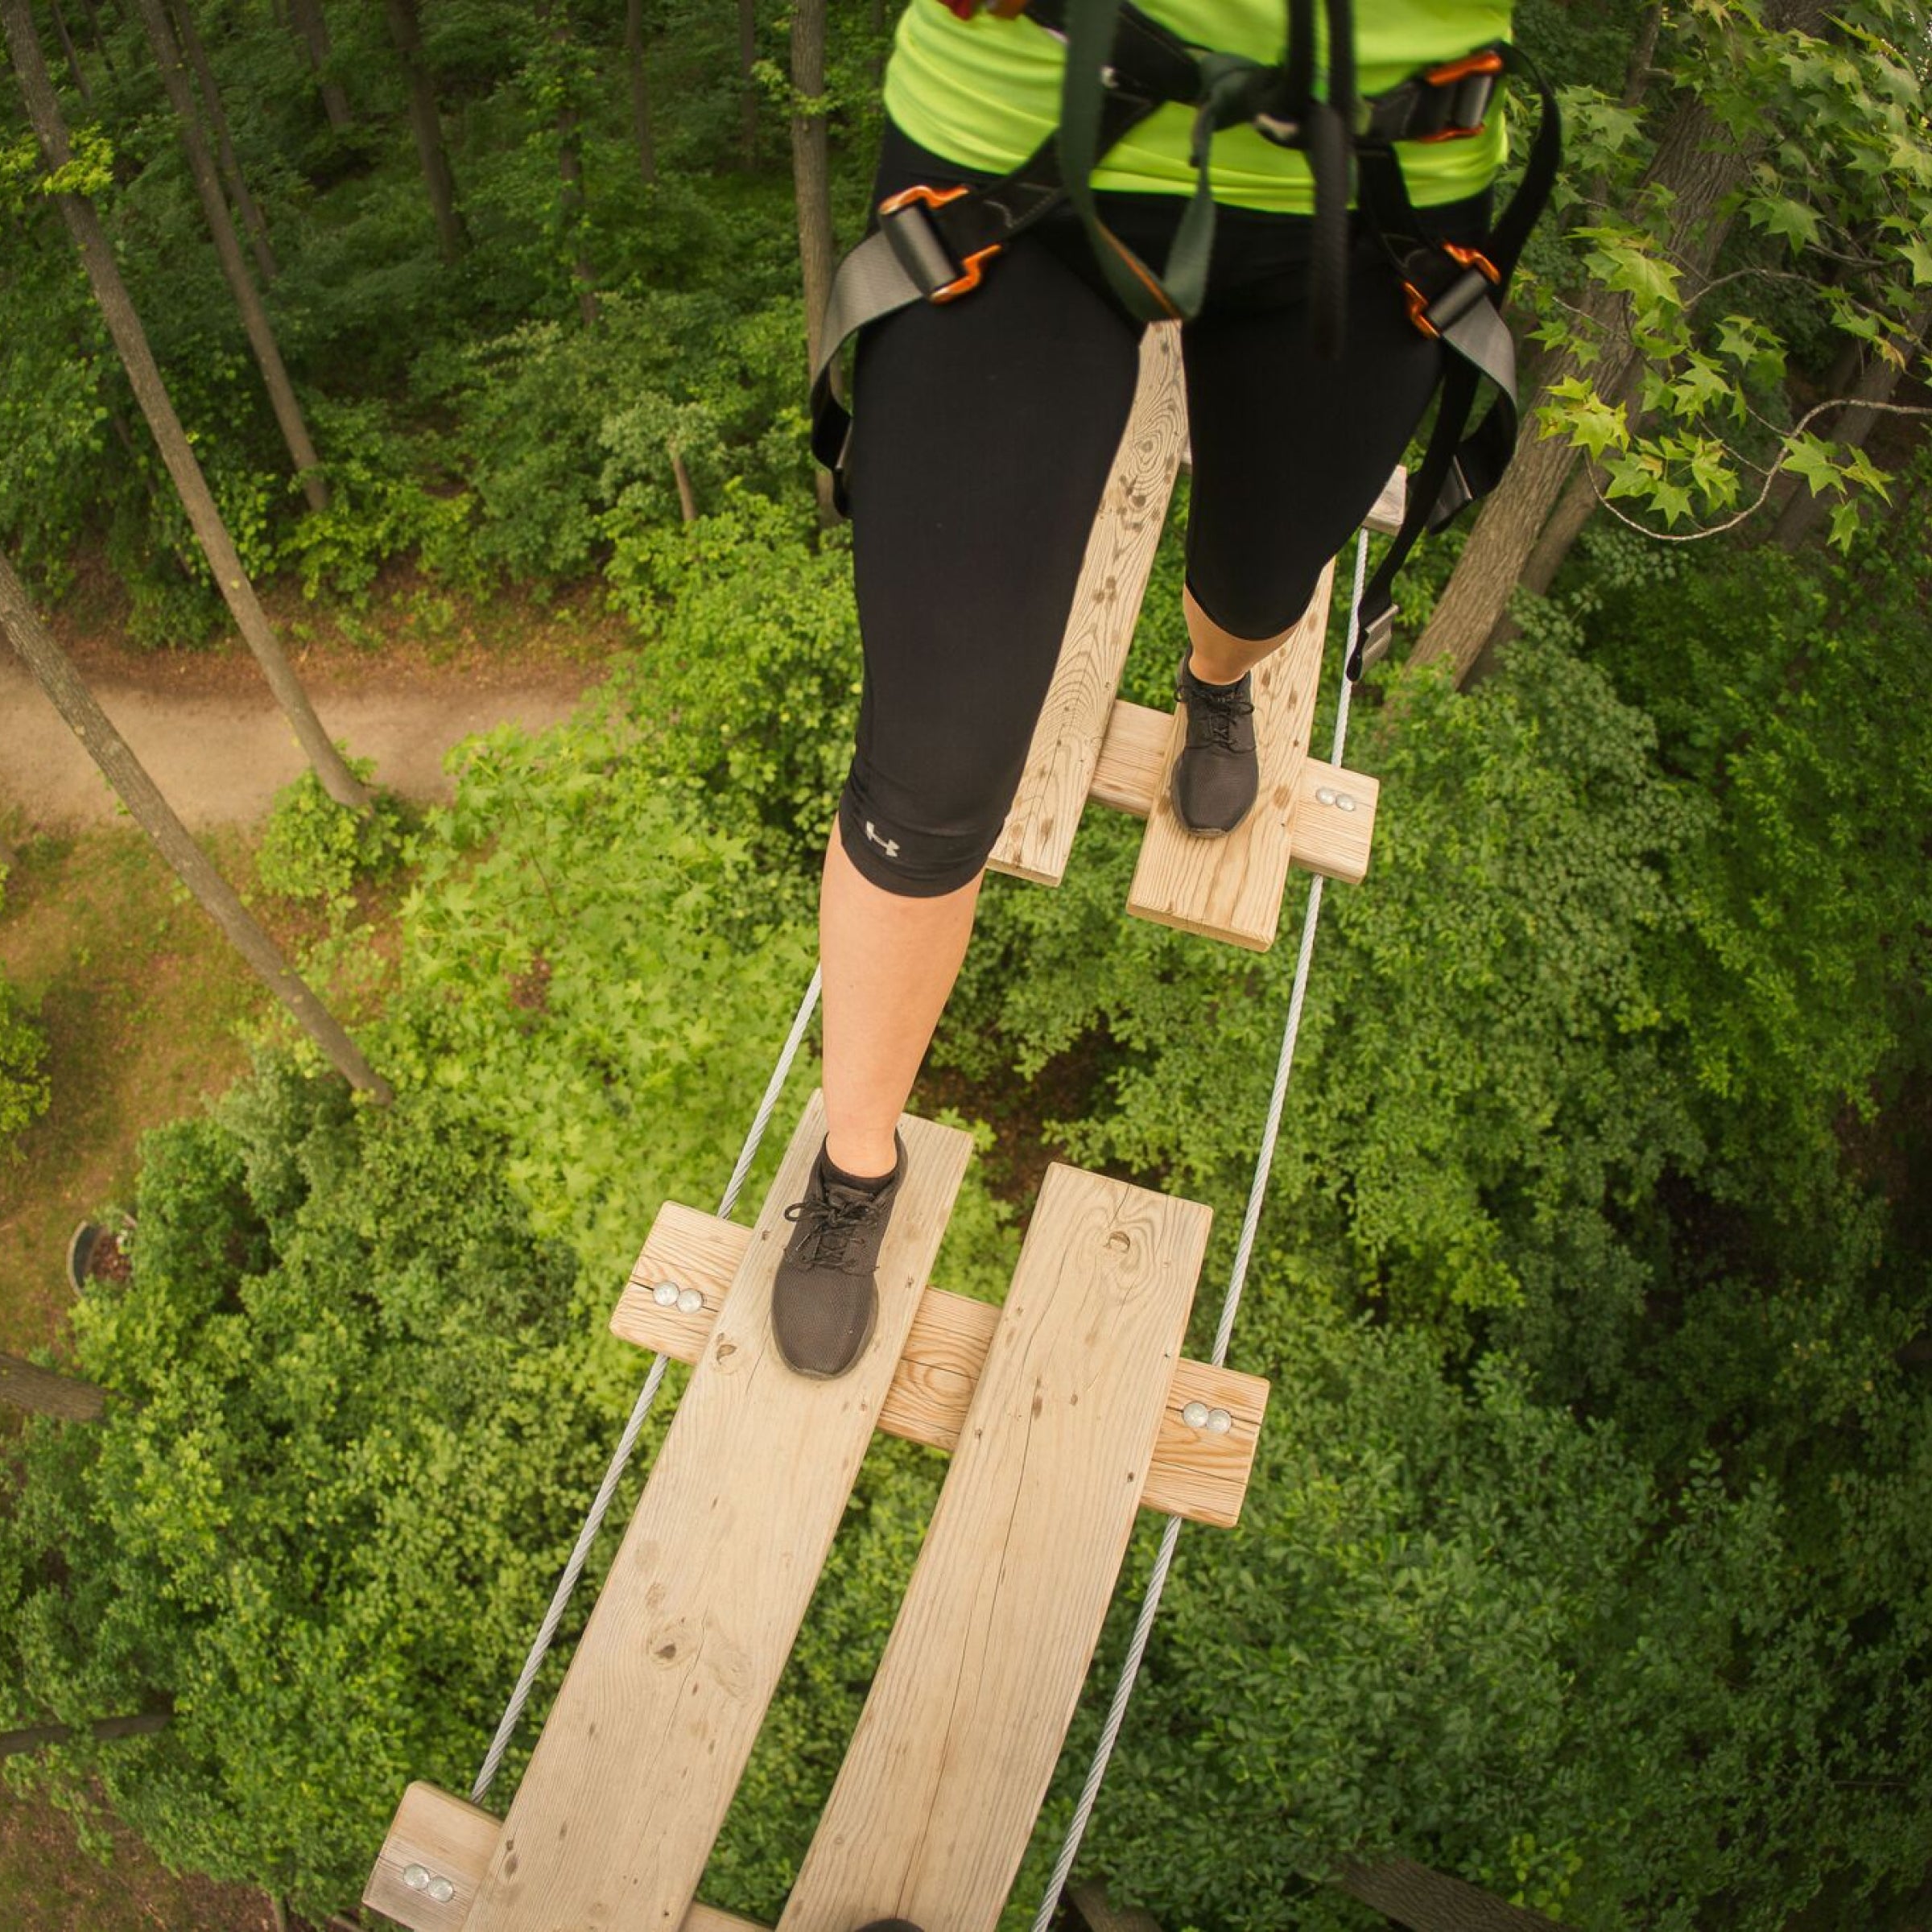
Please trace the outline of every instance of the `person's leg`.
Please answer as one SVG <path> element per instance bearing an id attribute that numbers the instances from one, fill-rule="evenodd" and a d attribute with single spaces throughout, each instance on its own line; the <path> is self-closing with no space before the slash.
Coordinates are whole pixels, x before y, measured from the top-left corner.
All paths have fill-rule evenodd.
<path id="1" fill-rule="evenodd" d="M 1279 644 L 1306 608 L 1323 567 L 1353 533 L 1398 462 L 1435 389 L 1442 350 L 1410 324 L 1399 284 L 1379 242 L 1359 235 L 1350 254 L 1348 319 L 1340 357 L 1318 360 L 1310 345 L 1305 301 L 1305 243 L 1287 226 L 1274 244 L 1263 221 L 1230 226 L 1228 257 L 1246 251 L 1248 278 L 1183 332 L 1194 469 L 1188 535 L 1187 613 L 1195 675 L 1214 683 L 1237 679 Z M 1476 239 L 1482 232 L 1487 203 L 1480 199 L 1431 213 L 1446 239 Z"/>
<path id="2" fill-rule="evenodd" d="M 1023 241 L 990 268 L 984 287 L 956 303 L 903 310 L 865 334 L 855 374 L 856 427 L 848 469 L 865 679 L 855 756 L 824 862 L 820 910 L 828 1154 L 854 1176 L 878 1176 L 894 1165 L 894 1132 L 968 945 L 983 869 L 1013 798 L 1055 663 L 1095 513 L 1133 398 L 1139 328 L 1047 248 Z"/>
<path id="3" fill-rule="evenodd" d="M 828 1125 L 827 1154 L 837 1167 L 861 1178 L 884 1175 L 895 1165 L 894 1130 L 966 952 L 983 873 L 947 894 L 917 899 L 889 893 L 861 874 L 847 856 L 835 820 L 824 862 L 820 905 L 824 1092 Z"/>
<path id="4" fill-rule="evenodd" d="M 865 675 L 854 754 L 828 848 L 820 902 L 827 1141 L 802 1200 L 786 1210 L 795 1227 L 774 1278 L 772 1331 L 782 1358 L 799 1373 L 824 1377 L 843 1374 L 866 1348 L 877 1313 L 877 1261 L 905 1164 L 895 1129 L 968 944 L 981 876 L 1012 801 L 1058 654 L 1094 515 L 1134 395 L 1139 328 L 1047 247 L 1027 238 L 997 262 L 982 287 L 952 305 L 914 304 L 864 332 L 854 371 L 856 422 L 846 467 Z M 880 190 L 945 177 L 890 134 Z"/>
<path id="5" fill-rule="evenodd" d="M 1244 638 L 1220 627 L 1202 608 L 1190 586 L 1183 586 L 1183 616 L 1191 648 L 1187 667 L 1193 676 L 1209 684 L 1234 683 L 1280 646 L 1290 625 L 1261 640 Z"/>

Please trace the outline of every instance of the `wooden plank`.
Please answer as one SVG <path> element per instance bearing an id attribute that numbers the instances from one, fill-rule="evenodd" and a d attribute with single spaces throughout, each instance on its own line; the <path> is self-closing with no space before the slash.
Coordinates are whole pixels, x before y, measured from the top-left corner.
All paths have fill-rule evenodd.
<path id="1" fill-rule="evenodd" d="M 1050 1166 L 971 1412 L 857 1728 L 779 1925 L 779 1932 L 839 1932 L 894 1913 L 939 1932 L 993 1932 L 1012 1885 L 1072 1716 L 1127 1545 L 1164 1394 L 1176 1363 L 1212 1217 L 1206 1208 L 1057 1164 Z"/>
<path id="2" fill-rule="evenodd" d="M 1158 780 L 1128 902 L 1129 913 L 1257 950 L 1265 950 L 1275 938 L 1289 861 L 1300 770 L 1308 749 L 1333 572 L 1332 564 L 1323 572 L 1309 609 L 1282 644 L 1253 671 L 1254 724 L 1261 767 L 1256 806 L 1236 830 L 1220 838 L 1195 837 L 1182 828 L 1169 799 L 1166 774 L 1184 739 L 1184 716 L 1178 708 L 1170 724 L 1168 757 Z"/>
<path id="3" fill-rule="evenodd" d="M 1369 864 L 1379 791 L 1379 781 L 1369 775 L 1343 769 L 1321 761 L 1307 759 L 1301 768 L 1291 829 L 1290 860 L 1297 868 L 1344 883 L 1360 883 Z"/>
<path id="4" fill-rule="evenodd" d="M 1178 328 L 1154 326 L 1144 332 L 1136 400 L 1089 540 L 1056 671 L 1038 721 L 1024 774 L 990 864 L 995 870 L 1055 886 L 1064 874 L 1164 522 L 1186 430 Z"/>
<path id="5" fill-rule="evenodd" d="M 411 1782 L 403 1796 L 363 1893 L 361 1902 L 417 1932 L 461 1932 L 501 1833 L 501 1822 L 491 1814 L 423 1781 Z"/>
<path id="6" fill-rule="evenodd" d="M 1237 1522 L 1251 1474 L 1269 1387 L 1262 1378 L 1184 1359 L 1176 1367 L 1141 1500 L 1143 1507 L 1220 1528 Z M 620 1338 L 686 1362 L 697 1360 L 750 1238 L 749 1231 L 695 1209 L 670 1203 L 660 1210 L 610 1324 Z M 935 1287 L 927 1288 L 878 1418 L 881 1430 L 949 1452 L 956 1446 L 1000 1315 L 992 1306 Z M 700 1296 L 702 1305 L 689 1311 L 658 1302 L 656 1290 L 665 1283 Z M 1212 1426 L 1187 1418 L 1205 1410 Z"/>
<path id="7" fill-rule="evenodd" d="M 791 1229 L 783 1209 L 802 1197 L 824 1130 L 823 1104 L 815 1094 L 791 1141 L 535 1749 L 467 1924 L 467 1932 L 552 1932 L 555 1927 L 678 1926 L 688 1909 L 843 1513 L 962 1178 L 972 1143 L 964 1132 L 902 1116 L 910 1166 L 879 1257 L 879 1313 L 873 1340 L 850 1372 L 831 1382 L 805 1378 L 786 1368 L 770 1334 L 771 1282 Z"/>
<path id="8" fill-rule="evenodd" d="M 415 1932 L 460 1932 L 503 1827 L 495 1815 L 424 1781 L 410 1785 L 394 1818 L 361 1902 Z M 757 1922 L 694 1902 L 683 1921 L 681 1932 L 766 1932 Z M 440 1895 L 444 1884 L 451 1889 L 447 1899 Z"/>
<path id="9" fill-rule="evenodd" d="M 1368 530 L 1381 534 L 1393 534 L 1399 530 L 1406 507 L 1406 470 L 1399 466 L 1393 472 L 1363 522 Z"/>
<path id="10" fill-rule="evenodd" d="M 1290 851 L 1291 864 L 1341 882 L 1358 883 L 1366 874 L 1379 796 L 1378 779 L 1313 758 L 1305 758 L 1296 777 Z M 1141 818 L 1149 816 L 1164 779 L 1170 745 L 1175 728 L 1173 713 L 1117 699 L 1094 780 L 1093 799 Z"/>

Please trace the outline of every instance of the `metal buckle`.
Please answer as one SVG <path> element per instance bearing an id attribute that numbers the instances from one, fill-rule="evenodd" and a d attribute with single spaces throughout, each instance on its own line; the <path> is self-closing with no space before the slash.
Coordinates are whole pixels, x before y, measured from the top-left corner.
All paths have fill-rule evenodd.
<path id="1" fill-rule="evenodd" d="M 1460 265 L 1463 272 L 1433 297 L 1425 291 L 1415 280 L 1405 277 L 1403 285 L 1409 320 L 1423 335 L 1437 339 L 1485 294 L 1487 287 L 1501 286 L 1501 274 L 1481 251 L 1472 247 L 1446 242 L 1437 244 L 1441 252 Z"/>
<path id="2" fill-rule="evenodd" d="M 940 189 L 923 184 L 910 187 L 881 201 L 877 212 L 894 254 L 929 300 L 937 304 L 949 302 L 980 286 L 984 264 L 1001 252 L 1004 244 L 996 243 L 974 252 L 956 266 L 924 212 L 960 198 L 970 191 L 963 184 Z M 914 210 L 920 210 L 916 223 L 908 220 Z"/>
<path id="3" fill-rule="evenodd" d="M 1358 624 L 1354 650 L 1346 670 L 1351 682 L 1359 679 L 1365 671 L 1387 654 L 1392 643 L 1393 627 L 1401 607 L 1392 603 L 1367 624 Z"/>
<path id="4" fill-rule="evenodd" d="M 1440 142 L 1470 138 L 1482 133 L 1498 78 L 1505 71 L 1502 55 L 1491 48 L 1426 71 L 1422 78 L 1430 89 L 1452 89 L 1443 106 L 1443 124 L 1434 131 L 1411 137 L 1420 144 Z"/>

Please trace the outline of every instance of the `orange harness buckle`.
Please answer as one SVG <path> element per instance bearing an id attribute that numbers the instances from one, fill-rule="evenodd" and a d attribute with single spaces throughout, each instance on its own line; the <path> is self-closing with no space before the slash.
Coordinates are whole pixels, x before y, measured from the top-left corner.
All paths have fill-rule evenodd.
<path id="1" fill-rule="evenodd" d="M 950 258 L 931 226 L 921 218 L 918 237 L 907 237 L 896 223 L 890 231 L 894 250 L 910 273 L 940 283 L 927 292 L 926 299 L 936 304 L 949 302 L 980 286 L 984 265 L 1002 252 L 1004 244 L 994 243 L 971 254 L 952 271 Z M 919 183 L 894 194 L 880 204 L 877 212 L 882 221 L 916 208 L 935 208 L 958 199 L 970 192 L 964 184 L 940 189 Z M 940 263 L 951 271 L 951 279 L 940 279 Z"/>

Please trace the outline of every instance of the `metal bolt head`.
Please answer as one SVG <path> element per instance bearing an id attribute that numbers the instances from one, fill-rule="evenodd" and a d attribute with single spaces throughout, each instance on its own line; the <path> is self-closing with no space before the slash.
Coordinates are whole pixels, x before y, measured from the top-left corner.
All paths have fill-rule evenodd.
<path id="1" fill-rule="evenodd" d="M 419 1864 L 412 1864 L 406 1868 L 402 1876 L 405 1885 L 411 1889 L 420 1891 L 428 1888 L 431 1876 L 427 1868 Z"/>
<path id="2" fill-rule="evenodd" d="M 427 1895 L 438 1903 L 447 1903 L 453 1898 L 455 1888 L 452 1881 L 447 1878 L 437 1877 L 427 1886 Z"/>
<path id="3" fill-rule="evenodd" d="M 1189 1426 L 1199 1429 L 1206 1426 L 1209 1422 L 1210 1411 L 1208 1405 L 1196 1399 L 1187 1404 L 1182 1412 L 1183 1420 Z"/>
<path id="4" fill-rule="evenodd" d="M 1216 1407 L 1210 1410 L 1206 1418 L 1206 1427 L 1210 1433 L 1225 1434 L 1230 1430 L 1232 1419 L 1229 1412 L 1224 1408 Z"/>
<path id="5" fill-rule="evenodd" d="M 700 1291 L 692 1287 L 686 1287 L 680 1290 L 676 1295 L 676 1305 L 679 1311 L 689 1315 L 700 1311 L 704 1306 L 704 1298 Z"/>
<path id="6" fill-rule="evenodd" d="M 1337 793 L 1332 786 L 1323 786 L 1318 788 L 1315 795 L 1318 803 L 1326 807 L 1337 803 Z"/>
<path id="7" fill-rule="evenodd" d="M 668 1308 L 675 1306 L 679 1299 L 679 1290 L 675 1282 L 666 1281 L 656 1284 L 652 1291 L 654 1300 L 658 1306 Z"/>
<path id="8" fill-rule="evenodd" d="M 1338 808 L 1343 811 L 1353 813 L 1357 808 L 1357 801 L 1352 794 L 1339 791 L 1335 796 L 1334 802 Z"/>

